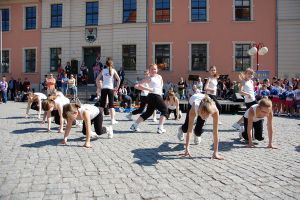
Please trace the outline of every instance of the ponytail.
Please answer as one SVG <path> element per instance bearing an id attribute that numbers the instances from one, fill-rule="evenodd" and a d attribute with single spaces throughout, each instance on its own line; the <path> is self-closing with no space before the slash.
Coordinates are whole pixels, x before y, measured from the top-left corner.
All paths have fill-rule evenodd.
<path id="1" fill-rule="evenodd" d="M 109 75 L 112 76 L 112 72 L 113 62 L 111 59 L 109 59 L 106 61 L 106 65 L 109 69 Z"/>
<path id="2" fill-rule="evenodd" d="M 204 111 L 206 113 L 212 114 L 214 111 L 215 103 L 209 96 L 205 94 L 205 96 L 202 100 L 199 107 L 199 110 Z"/>

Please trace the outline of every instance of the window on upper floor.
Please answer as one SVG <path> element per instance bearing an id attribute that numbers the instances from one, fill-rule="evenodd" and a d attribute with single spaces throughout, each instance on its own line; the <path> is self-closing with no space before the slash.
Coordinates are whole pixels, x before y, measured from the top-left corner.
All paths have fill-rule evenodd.
<path id="1" fill-rule="evenodd" d="M 98 25 L 98 20 L 99 6 L 98 1 L 94 1 L 96 2 L 86 2 L 86 26 L 89 26 Z"/>
<path id="2" fill-rule="evenodd" d="M 25 15 L 25 29 L 27 30 L 36 29 L 36 7 L 34 6 L 32 7 L 26 7 L 25 12 L 26 12 Z"/>
<path id="3" fill-rule="evenodd" d="M 2 31 L 9 31 L 10 27 L 9 20 L 9 9 L 1 9 L 2 17 Z"/>
<path id="4" fill-rule="evenodd" d="M 61 4 L 52 4 L 51 7 L 51 27 L 53 28 L 57 28 L 62 27 L 62 19 L 63 5 Z"/>
<path id="5" fill-rule="evenodd" d="M 137 5 L 136 0 L 123 0 L 123 23 L 134 23 L 136 22 L 137 12 Z"/>
<path id="6" fill-rule="evenodd" d="M 203 21 L 207 21 L 207 1 L 205 0 L 191 0 L 191 21 L 194 22 Z"/>
<path id="7" fill-rule="evenodd" d="M 57 71 L 59 66 L 61 66 L 61 48 L 50 48 L 50 72 L 55 72 Z"/>
<path id="8" fill-rule="evenodd" d="M 191 70 L 194 71 L 206 71 L 207 69 L 208 52 L 207 51 L 207 44 L 191 44 Z"/>
<path id="9" fill-rule="evenodd" d="M 129 70 L 131 71 L 136 70 L 136 45 L 123 45 L 122 48 L 123 49 L 122 54 L 122 61 L 124 70 Z"/>
<path id="10" fill-rule="evenodd" d="M 251 44 L 235 44 L 235 71 L 244 71 L 248 68 L 251 67 L 251 57 L 248 53 L 248 51 L 251 47 Z"/>
<path id="11" fill-rule="evenodd" d="M 235 0 L 235 20 L 238 21 L 250 21 L 251 19 L 251 0 Z"/>
<path id="12" fill-rule="evenodd" d="M 36 70 L 36 49 L 25 49 L 25 73 L 34 73 Z"/>
<path id="13" fill-rule="evenodd" d="M 155 0 L 155 22 L 158 23 L 170 22 L 170 0 Z"/>
<path id="14" fill-rule="evenodd" d="M 171 53 L 170 44 L 156 44 L 155 47 L 155 62 L 159 67 L 161 69 L 166 70 L 170 70 L 170 63 Z M 164 67 L 161 67 L 162 66 Z"/>
<path id="15" fill-rule="evenodd" d="M 4 73 L 9 73 L 10 62 L 9 61 L 9 50 L 3 50 L 2 53 L 2 67 L 1 72 Z"/>

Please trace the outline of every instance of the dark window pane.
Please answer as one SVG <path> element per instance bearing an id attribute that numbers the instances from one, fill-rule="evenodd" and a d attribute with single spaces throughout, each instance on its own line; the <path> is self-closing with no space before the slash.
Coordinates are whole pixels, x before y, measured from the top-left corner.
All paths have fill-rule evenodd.
<path id="1" fill-rule="evenodd" d="M 61 64 L 61 48 L 51 48 L 50 51 L 50 71 L 53 72 L 57 71 L 58 68 Z"/>
<path id="2" fill-rule="evenodd" d="M 236 21 L 247 21 L 251 20 L 251 1 L 249 0 L 236 0 L 235 3 L 235 17 Z"/>
<path id="3" fill-rule="evenodd" d="M 155 62 L 158 66 L 163 65 L 165 66 L 164 70 L 170 70 L 170 45 L 168 44 L 164 44 L 166 45 L 155 45 Z"/>
<path id="4" fill-rule="evenodd" d="M 2 13 L 2 31 L 9 31 L 9 9 L 1 9 Z"/>
<path id="5" fill-rule="evenodd" d="M 136 0 L 123 0 L 123 23 L 135 23 L 136 21 Z"/>
<path id="6" fill-rule="evenodd" d="M 156 0 L 155 15 L 155 22 L 170 22 L 170 1 L 168 0 Z"/>
<path id="7" fill-rule="evenodd" d="M 235 71 L 244 71 L 246 68 L 251 67 L 251 58 L 249 54 L 247 53 L 250 48 L 250 44 L 236 44 L 235 47 Z"/>
<path id="8" fill-rule="evenodd" d="M 26 10 L 26 22 L 25 29 L 29 30 L 30 29 L 35 29 L 36 27 L 36 7 L 27 7 Z"/>
<path id="9" fill-rule="evenodd" d="M 3 50 L 2 53 L 2 73 L 9 73 L 9 69 L 10 65 L 9 60 L 9 51 L 7 50 Z"/>
<path id="10" fill-rule="evenodd" d="M 136 45 L 123 45 L 122 48 L 122 54 L 123 52 L 122 58 L 122 62 L 124 70 L 136 70 Z"/>
<path id="11" fill-rule="evenodd" d="M 29 49 L 25 50 L 25 73 L 31 73 L 35 72 L 36 66 L 36 50 L 34 49 Z"/>
<path id="12" fill-rule="evenodd" d="M 94 25 L 98 25 L 98 13 L 99 7 L 98 2 L 86 2 L 86 24 L 87 26 Z"/>
<path id="13" fill-rule="evenodd" d="M 52 5 L 51 6 L 51 27 L 57 28 L 58 27 L 62 27 L 62 4 L 54 4 Z"/>
<path id="14" fill-rule="evenodd" d="M 194 21 L 205 21 L 207 20 L 206 5 L 206 0 L 194 0 L 192 1 L 191 14 L 191 20 Z"/>
<path id="15" fill-rule="evenodd" d="M 192 48 L 191 69 L 197 71 L 205 71 L 207 68 L 207 45 L 205 44 L 192 44 L 191 48 Z"/>

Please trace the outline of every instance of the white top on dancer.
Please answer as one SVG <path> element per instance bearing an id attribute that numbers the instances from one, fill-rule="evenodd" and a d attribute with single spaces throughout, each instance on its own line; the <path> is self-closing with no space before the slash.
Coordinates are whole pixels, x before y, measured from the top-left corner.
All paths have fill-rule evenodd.
<path id="1" fill-rule="evenodd" d="M 102 84 L 102 88 L 107 89 L 114 89 L 114 74 L 117 73 L 115 69 L 112 68 L 111 70 L 112 72 L 110 76 L 109 70 L 110 69 L 106 68 L 104 70 L 103 68 L 102 74 L 103 80 Z"/>
<path id="2" fill-rule="evenodd" d="M 99 108 L 93 105 L 87 104 L 83 104 L 83 106 L 82 104 L 78 110 L 78 111 L 82 119 L 83 117 L 83 113 L 84 111 L 88 111 L 91 120 L 95 118 L 100 112 Z"/>

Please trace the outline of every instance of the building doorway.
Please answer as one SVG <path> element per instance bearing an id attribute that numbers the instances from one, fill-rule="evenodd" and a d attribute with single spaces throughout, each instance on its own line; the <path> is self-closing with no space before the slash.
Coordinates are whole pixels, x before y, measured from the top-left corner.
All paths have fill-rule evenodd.
<path id="1" fill-rule="evenodd" d="M 88 71 L 88 83 L 95 83 L 95 81 L 93 67 L 95 65 L 97 57 L 101 58 L 101 47 L 86 47 L 88 48 L 83 48 L 84 60 L 86 67 L 87 65 Z"/>

